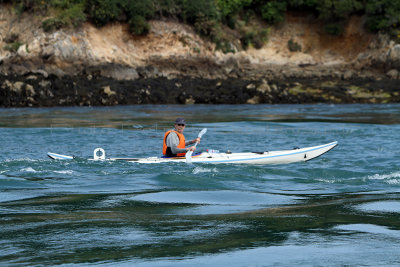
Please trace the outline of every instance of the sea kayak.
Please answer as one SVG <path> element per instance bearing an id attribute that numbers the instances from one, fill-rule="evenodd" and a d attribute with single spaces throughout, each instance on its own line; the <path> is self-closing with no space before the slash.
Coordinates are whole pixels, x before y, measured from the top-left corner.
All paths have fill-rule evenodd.
<path id="1" fill-rule="evenodd" d="M 284 164 L 308 161 L 322 155 L 335 147 L 338 143 L 337 141 L 317 146 L 301 148 L 296 148 L 291 150 L 273 151 L 236 153 L 226 152 L 220 152 L 213 150 L 206 151 L 193 156 L 191 161 L 194 163 L 223 163 L 246 164 Z M 136 158 L 106 158 L 104 150 L 100 148 L 94 149 L 94 157 L 88 160 L 102 161 L 100 160 L 113 161 L 125 161 L 139 163 L 163 163 L 180 162 L 184 163 L 187 162 L 186 157 L 158 157 Z M 75 157 L 48 152 L 48 157 L 59 160 L 65 160 L 72 159 Z"/>

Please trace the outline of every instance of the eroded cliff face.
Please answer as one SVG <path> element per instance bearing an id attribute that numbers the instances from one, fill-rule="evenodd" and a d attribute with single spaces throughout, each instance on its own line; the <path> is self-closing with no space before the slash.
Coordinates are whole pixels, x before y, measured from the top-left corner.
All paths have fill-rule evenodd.
<path id="1" fill-rule="evenodd" d="M 329 76 L 364 77 L 377 77 L 399 67 L 396 62 L 399 58 L 398 46 L 383 35 L 372 35 L 363 29 L 363 18 L 355 16 L 350 18 L 343 35 L 336 37 L 325 34 L 317 21 L 302 14 L 287 14 L 286 22 L 270 29 L 268 41 L 261 49 L 250 48 L 246 51 L 224 54 L 215 49 L 215 45 L 203 39 L 195 33 L 191 27 L 174 21 L 150 21 L 151 32 L 145 37 L 134 37 L 128 31 L 127 25 L 116 23 L 97 28 L 88 23 L 77 29 L 62 29 L 47 34 L 40 27 L 42 18 L 23 13 L 20 18 L 15 14 L 10 6 L 2 6 L 0 13 L 0 71 L 7 74 L 13 73 L 20 74 L 31 71 L 39 71 L 60 75 L 67 74 L 71 75 L 96 73 L 117 79 L 137 79 L 142 76 L 175 78 L 185 76 L 204 78 L 237 78 L 256 79 L 263 76 L 280 78 L 291 77 Z M 6 50 L 7 42 L 14 42 L 23 44 L 15 52 Z M 290 41 L 300 49 L 291 52 L 288 45 Z M 395 74 L 391 78 L 398 78 Z"/>
<path id="2" fill-rule="evenodd" d="M 342 36 L 335 37 L 326 35 L 317 21 L 302 14 L 287 13 L 286 22 L 269 29 L 268 42 L 260 49 L 250 48 L 245 51 L 238 50 L 234 53 L 225 54 L 217 50 L 214 44 L 198 36 L 190 26 L 173 21 L 150 21 L 151 30 L 148 35 L 141 37 L 132 36 L 125 24 L 116 23 L 97 28 L 88 22 L 77 29 L 61 29 L 48 33 L 44 32 L 41 27 L 42 18 L 24 13 L 19 17 L 13 12 L 11 7 L 3 5 L 0 11 L 0 74 L 3 75 L 1 87 L 29 99 L 20 105 L 39 105 L 38 94 L 45 98 L 51 98 L 56 80 L 65 77 L 78 77 L 94 84 L 96 79 L 107 79 L 114 81 L 136 81 L 144 79 L 157 79 L 176 80 L 172 85 L 179 91 L 179 79 L 206 79 L 216 86 L 223 83 L 215 80 L 226 80 L 249 81 L 244 84 L 238 83 L 247 92 L 266 84 L 279 83 L 284 81 L 317 80 L 338 80 L 343 81 L 360 80 L 390 80 L 396 83 L 399 78 L 400 63 L 400 46 L 384 35 L 367 33 L 363 27 L 363 17 L 351 16 Z M 296 96 L 312 92 L 306 87 L 300 90 L 298 84 L 287 84 L 287 87 L 275 85 L 279 93 L 279 102 L 285 102 L 285 98 L 291 92 Z M 16 78 L 11 79 L 3 78 L 11 76 L 35 79 L 40 76 L 42 80 L 35 82 L 43 91 L 31 93 L 27 86 L 15 86 Z M 62 101 L 58 104 L 68 103 L 72 105 L 111 104 L 122 103 L 115 100 L 91 100 L 86 96 L 90 100 Z M 273 97 L 263 97 L 250 94 L 247 99 L 243 98 L 239 103 L 274 103 Z M 200 103 L 192 95 L 174 101 L 180 103 Z M 109 96 L 104 90 L 111 82 L 102 81 L 97 86 L 103 95 Z M 327 96 L 326 101 L 347 102 L 334 97 Z M 137 88 L 148 96 L 149 88 Z M 11 46 L 17 43 L 21 45 L 14 52 Z M 287 102 L 301 102 L 299 96 Z M 19 105 L 9 100 L 7 106 Z M 39 84 L 46 81 L 47 87 Z M 220 103 L 214 99 L 209 103 Z M 391 92 L 396 91 L 395 87 L 391 87 Z M 2 93 L 9 98 L 10 94 Z M 83 88 L 85 82 L 80 82 Z M 140 92 L 135 98 L 140 98 Z M 81 98 L 77 92 L 77 99 Z M 76 82 L 72 82 L 72 88 Z"/>

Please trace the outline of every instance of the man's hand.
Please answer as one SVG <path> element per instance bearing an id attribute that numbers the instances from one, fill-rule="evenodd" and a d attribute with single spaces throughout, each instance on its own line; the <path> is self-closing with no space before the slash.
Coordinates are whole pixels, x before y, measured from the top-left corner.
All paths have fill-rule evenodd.
<path id="1" fill-rule="evenodd" d="M 197 138 L 193 140 L 192 139 L 192 143 L 197 143 L 195 142 L 200 143 L 201 138 L 197 137 L 199 138 Z"/>
<path id="2" fill-rule="evenodd" d="M 196 149 L 196 147 L 194 146 L 190 146 L 192 147 L 188 147 L 187 150 L 188 151 L 195 151 Z"/>

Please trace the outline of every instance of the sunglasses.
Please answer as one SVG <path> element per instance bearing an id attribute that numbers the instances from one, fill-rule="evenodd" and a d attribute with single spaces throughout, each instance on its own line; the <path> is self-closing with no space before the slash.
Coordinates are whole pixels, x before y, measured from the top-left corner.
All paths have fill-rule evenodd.
<path id="1" fill-rule="evenodd" d="M 185 124 L 176 124 L 179 126 L 185 126 Z"/>

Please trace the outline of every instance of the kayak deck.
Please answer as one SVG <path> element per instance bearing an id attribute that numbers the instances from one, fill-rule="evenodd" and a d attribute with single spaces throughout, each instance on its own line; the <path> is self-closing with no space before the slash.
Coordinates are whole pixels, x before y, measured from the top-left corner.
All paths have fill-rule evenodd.
<path id="1" fill-rule="evenodd" d="M 191 158 L 193 163 L 224 163 L 247 164 L 286 164 L 296 162 L 302 162 L 311 160 L 322 155 L 335 147 L 338 143 L 337 141 L 326 144 L 317 146 L 288 150 L 276 151 L 256 152 L 234 153 L 207 152 L 203 152 Z M 165 158 L 161 157 L 133 158 L 105 158 L 104 154 L 101 158 L 94 156 L 94 158 L 89 160 L 127 161 L 129 162 L 144 163 L 152 164 L 153 163 L 186 162 L 185 157 Z M 73 156 L 67 156 L 54 153 L 48 152 L 48 156 L 53 159 L 58 159 L 62 160 L 67 159 L 73 159 Z"/>

